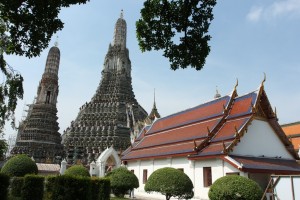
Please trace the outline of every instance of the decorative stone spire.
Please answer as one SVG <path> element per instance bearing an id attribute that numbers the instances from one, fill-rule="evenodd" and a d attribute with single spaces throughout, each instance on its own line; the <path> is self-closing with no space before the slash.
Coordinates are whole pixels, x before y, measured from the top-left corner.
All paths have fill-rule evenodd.
<path id="1" fill-rule="evenodd" d="M 60 162 L 63 151 L 63 147 L 61 144 L 61 137 L 59 131 L 58 133 L 59 128 L 57 120 L 57 107 L 56 107 L 58 92 L 58 73 L 60 58 L 60 50 L 54 46 L 49 51 L 44 72 L 38 87 L 36 100 L 29 107 L 27 115 L 24 121 L 20 124 L 15 148 L 10 152 L 13 154 L 25 154 L 35 158 L 36 162 Z"/>
<path id="2" fill-rule="evenodd" d="M 148 124 L 152 124 L 154 120 L 161 117 L 159 113 L 158 112 L 157 108 L 156 107 L 155 91 L 155 88 L 154 91 L 154 100 L 153 107 L 150 113 L 147 117 L 145 121 L 147 125 Z"/>
<path id="3" fill-rule="evenodd" d="M 121 10 L 120 18 L 117 21 L 115 25 L 113 41 L 112 45 L 115 46 L 119 45 L 123 48 L 126 48 L 126 40 L 127 26 L 126 22 L 123 18 L 123 10 Z"/>
<path id="4" fill-rule="evenodd" d="M 219 94 L 217 86 L 216 87 L 216 93 L 214 97 L 216 99 L 221 97 L 221 95 Z"/>
<path id="5" fill-rule="evenodd" d="M 77 118 L 71 124 L 64 133 L 63 138 L 65 138 L 63 142 L 67 156 L 67 162 L 71 164 L 80 162 L 85 164 L 90 163 L 98 158 L 101 153 L 108 147 L 113 145 L 114 149 L 121 152 L 130 147 L 130 135 L 137 123 L 144 120 L 148 113 L 140 106 L 135 98 L 132 86 L 131 69 L 131 62 L 129 58 L 129 52 L 126 46 L 126 22 L 123 18 L 123 13 L 117 21 L 115 28 L 114 36 L 112 45 L 110 45 L 104 61 L 104 63 L 101 80 L 95 94 L 90 101 L 84 104 L 80 109 Z"/>
<path id="6" fill-rule="evenodd" d="M 53 46 L 49 51 L 46 63 L 45 70 L 38 88 L 37 96 L 37 100 L 36 103 L 39 104 L 51 104 L 56 106 L 58 93 L 58 74 L 60 58 L 60 51 L 57 47 Z"/>

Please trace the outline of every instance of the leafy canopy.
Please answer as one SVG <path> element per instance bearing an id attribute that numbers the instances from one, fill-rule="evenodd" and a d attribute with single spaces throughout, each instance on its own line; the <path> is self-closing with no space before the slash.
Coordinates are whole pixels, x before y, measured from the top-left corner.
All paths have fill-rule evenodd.
<path id="1" fill-rule="evenodd" d="M 42 51 L 47 48 L 51 38 L 55 33 L 63 28 L 63 22 L 57 17 L 62 7 L 68 7 L 74 4 L 84 4 L 90 0 L 21 0 L 1 0 L 0 5 L 0 68 L 4 79 L 0 85 L 0 133 L 1 135 L 6 120 L 12 120 L 12 125 L 14 128 L 14 112 L 17 104 L 17 100 L 23 98 L 23 78 L 20 73 L 16 72 L 5 60 L 3 54 L 13 54 L 21 56 L 32 57 L 39 56 Z"/>
<path id="2" fill-rule="evenodd" d="M 169 167 L 165 167 L 157 170 L 152 173 L 147 181 L 145 185 L 145 191 L 149 192 L 153 191 L 158 192 L 166 196 L 166 200 L 169 200 L 172 196 L 181 199 L 189 199 L 193 197 L 194 196 L 193 187 L 194 189 L 192 182 L 188 176 L 183 172 L 180 170 Z"/>
<path id="3" fill-rule="evenodd" d="M 208 195 L 210 199 L 211 200 L 217 200 L 221 199 L 224 200 L 260 200 L 263 194 L 263 192 L 259 185 L 254 181 L 245 177 L 240 176 L 236 175 L 228 175 L 230 176 L 225 176 L 218 179 L 214 182 L 210 188 Z"/>
<path id="4" fill-rule="evenodd" d="M 72 166 L 65 171 L 65 175 L 69 175 L 78 176 L 90 177 L 89 171 L 83 166 L 81 165 L 74 165 Z"/>
<path id="5" fill-rule="evenodd" d="M 26 175 L 27 174 L 36 174 L 38 173 L 38 169 L 37 166 L 34 161 L 31 160 L 27 155 L 21 154 L 19 155 L 17 155 L 11 158 L 6 162 L 1 170 L 1 173 L 8 174 L 6 175 L 13 176 L 22 177 Z"/>
<path id="6" fill-rule="evenodd" d="M 2 139 L 0 139 L 0 161 L 3 160 L 4 160 L 5 156 L 5 154 L 8 148 L 8 144 L 7 144 L 6 140 Z"/>
<path id="7" fill-rule="evenodd" d="M 128 170 L 128 169 L 124 167 L 120 167 L 113 170 L 105 176 L 110 179 L 111 186 L 112 192 L 113 192 L 115 196 L 120 197 L 124 197 L 124 196 L 128 190 L 132 190 L 134 188 L 138 188 L 139 186 L 138 178 L 137 178 L 135 174 Z"/>
<path id="8" fill-rule="evenodd" d="M 201 70 L 210 51 L 210 47 L 207 42 L 211 39 L 211 36 L 207 34 L 210 24 L 213 19 L 213 8 L 216 4 L 216 0 L 145 0 L 144 7 L 141 11 L 141 18 L 136 23 L 137 40 L 142 51 L 160 50 L 164 50 L 163 55 L 168 58 L 171 64 L 171 69 L 175 70 L 179 68 L 186 68 L 188 65 L 197 70 Z"/>

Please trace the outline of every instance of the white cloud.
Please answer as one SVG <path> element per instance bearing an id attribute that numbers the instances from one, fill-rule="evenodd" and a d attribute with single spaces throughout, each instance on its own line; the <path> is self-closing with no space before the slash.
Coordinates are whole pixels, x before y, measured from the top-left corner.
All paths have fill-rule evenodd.
<path id="1" fill-rule="evenodd" d="M 270 5 L 262 6 L 253 6 L 250 10 L 246 17 L 248 21 L 256 22 L 260 20 L 270 20 L 281 17 L 300 17 L 300 0 L 276 0 L 275 2 Z"/>
<path id="2" fill-rule="evenodd" d="M 259 21 L 262 15 L 263 9 L 263 7 L 252 7 L 250 11 L 247 15 L 247 19 L 250 21 L 254 21 L 253 22 Z"/>

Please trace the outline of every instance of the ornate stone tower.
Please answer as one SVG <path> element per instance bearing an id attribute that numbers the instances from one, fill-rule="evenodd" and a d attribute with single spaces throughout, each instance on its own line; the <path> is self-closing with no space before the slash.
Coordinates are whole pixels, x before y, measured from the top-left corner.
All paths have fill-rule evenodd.
<path id="1" fill-rule="evenodd" d="M 72 164 L 80 162 L 85 164 L 97 159 L 100 154 L 108 147 L 113 146 L 116 151 L 124 151 L 130 144 L 130 134 L 133 130 L 135 124 L 139 121 L 143 121 L 147 116 L 147 112 L 140 106 L 135 98 L 131 82 L 131 62 L 129 58 L 129 52 L 126 46 L 126 22 L 123 18 L 122 12 L 120 17 L 116 22 L 115 27 L 113 41 L 109 46 L 104 62 L 102 74 L 102 78 L 94 96 L 92 98 L 90 102 L 86 103 L 81 107 L 77 117 L 66 130 L 63 135 L 63 142 L 67 156 L 68 163 Z"/>
<path id="2" fill-rule="evenodd" d="M 26 154 L 34 158 L 36 162 L 47 162 L 51 163 L 56 161 L 58 162 L 63 152 L 63 147 L 61 144 L 61 136 L 59 132 L 58 133 L 59 127 L 57 120 L 57 108 L 56 106 L 59 86 L 58 85 L 58 74 L 60 58 L 60 51 L 58 47 L 54 46 L 49 51 L 44 72 L 43 74 L 37 90 L 37 96 L 34 102 L 29 107 L 27 117 L 20 123 L 17 137 L 16 144 L 11 153 L 14 154 Z"/>

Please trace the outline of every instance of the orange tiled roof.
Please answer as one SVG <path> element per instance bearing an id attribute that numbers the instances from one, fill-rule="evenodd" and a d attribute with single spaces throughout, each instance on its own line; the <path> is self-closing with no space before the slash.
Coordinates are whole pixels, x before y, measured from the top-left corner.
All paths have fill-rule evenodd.
<path id="1" fill-rule="evenodd" d="M 271 106 L 263 89 L 263 83 L 259 89 L 243 96 L 238 97 L 235 89 L 231 95 L 225 96 L 200 105 L 196 107 L 159 119 L 153 123 L 151 127 L 144 129 L 133 145 L 123 155 L 122 160 L 127 160 L 168 157 L 173 156 L 189 156 L 189 159 L 199 159 L 202 157 L 210 156 L 227 155 L 240 140 L 239 140 L 245 133 L 247 127 L 255 116 L 257 111 L 262 112 L 265 110 L 270 111 Z M 272 126 L 275 126 L 275 133 L 278 127 L 282 130 L 275 119 L 274 123 L 274 116 L 266 112 L 263 116 L 272 121 Z M 266 109 L 257 110 L 256 106 L 260 108 L 265 107 Z M 281 139 L 289 144 L 287 138 Z"/>
<path id="2" fill-rule="evenodd" d="M 293 123 L 282 125 L 282 128 L 285 133 L 285 134 L 289 136 L 290 135 L 300 134 L 300 122 L 297 122 Z"/>
<path id="3" fill-rule="evenodd" d="M 290 140 L 291 141 L 293 145 L 295 150 L 298 151 L 300 147 L 300 121 L 298 122 L 296 122 L 288 124 L 282 125 L 282 128 L 284 132 Z"/>
<path id="4" fill-rule="evenodd" d="M 300 174 L 300 165 L 295 161 L 297 160 L 291 160 L 276 158 L 255 157 L 237 156 L 230 156 L 230 158 L 234 160 L 240 165 L 239 169 L 242 171 L 249 172 L 264 172 L 269 171 L 269 173 L 278 174 Z M 223 159 L 226 161 L 226 158 Z"/>

